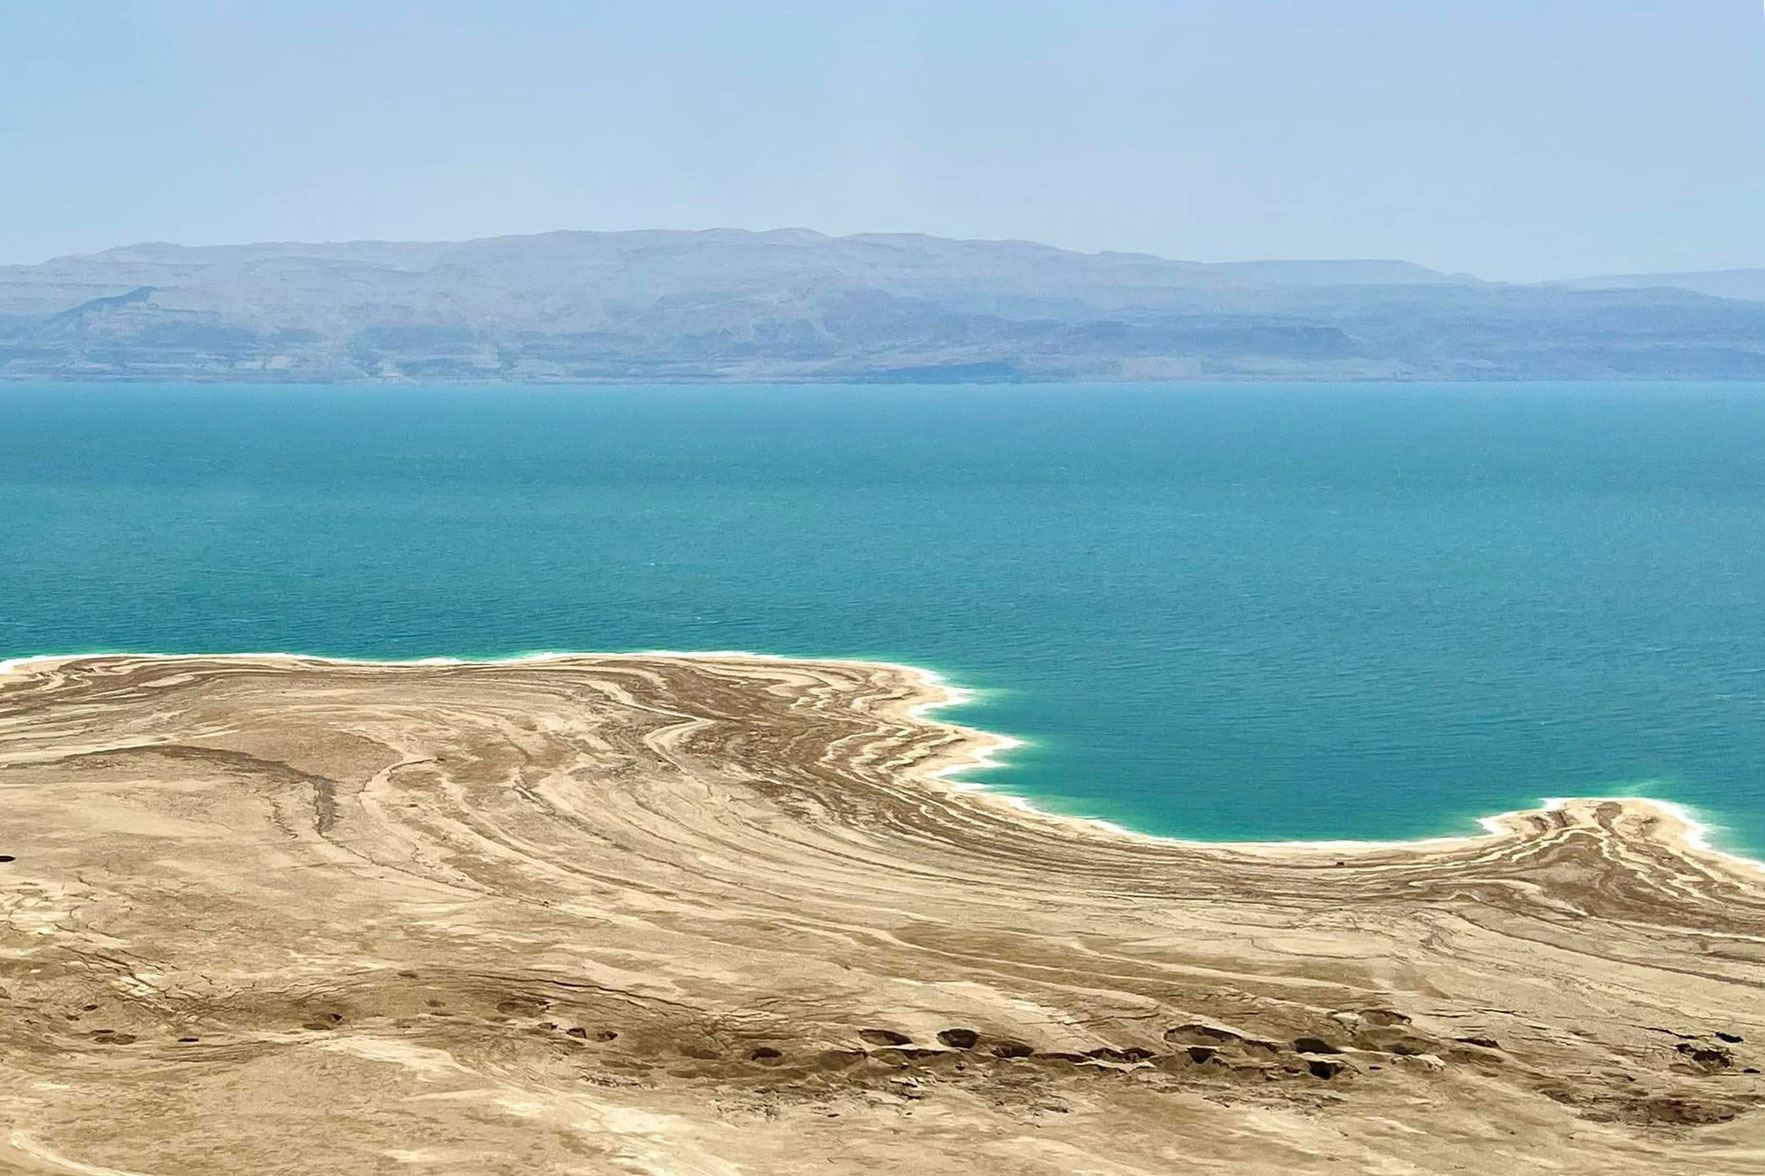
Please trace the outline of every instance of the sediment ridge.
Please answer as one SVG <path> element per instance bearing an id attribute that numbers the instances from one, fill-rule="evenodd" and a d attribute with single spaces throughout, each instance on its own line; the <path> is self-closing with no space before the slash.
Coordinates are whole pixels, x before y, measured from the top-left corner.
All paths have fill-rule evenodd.
<path id="1" fill-rule="evenodd" d="M 1207 845 L 1145 837 L 1023 809 L 947 779 L 994 740 L 926 716 L 943 687 L 904 666 L 715 655 L 574 655 L 511 663 L 369 664 L 303 658 L 114 656 L 33 659 L 0 677 L 0 1172 L 166 1176 L 214 1172 L 865 1173 L 1765 1172 L 1765 877 L 1756 865 L 1703 848 L 1680 813 L 1644 800 L 1573 800 L 1492 820 L 1488 836 L 1398 845 Z"/>

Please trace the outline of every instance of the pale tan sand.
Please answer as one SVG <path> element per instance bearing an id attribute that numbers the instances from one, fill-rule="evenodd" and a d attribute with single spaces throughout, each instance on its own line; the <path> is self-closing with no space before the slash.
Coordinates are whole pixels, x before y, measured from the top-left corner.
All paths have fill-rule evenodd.
<path id="1" fill-rule="evenodd" d="M 0 1171 L 158 1176 L 249 1173 L 1697 1173 L 1765 1173 L 1765 884 L 1755 868 L 1692 845 L 1682 819 L 1647 802 L 1583 801 L 1501 819 L 1493 836 L 1406 846 L 1204 846 L 1139 837 L 1022 810 L 936 776 L 985 749 L 985 738 L 917 715 L 938 688 L 908 670 L 850 663 L 644 655 L 484 665 L 379 666 L 284 658 L 88 658 L 22 663 L 0 678 L 0 851 L 17 859 L 0 867 Z"/>

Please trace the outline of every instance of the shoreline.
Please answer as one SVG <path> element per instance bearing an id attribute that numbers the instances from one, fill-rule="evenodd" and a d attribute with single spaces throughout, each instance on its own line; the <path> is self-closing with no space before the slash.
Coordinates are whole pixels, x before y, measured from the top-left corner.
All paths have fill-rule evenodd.
<path id="1" fill-rule="evenodd" d="M 866 1171 L 910 1176 L 932 1166 L 1047 1176 L 1098 1163 L 1123 1176 L 1194 1167 L 1259 1176 L 1548 1170 L 1591 1176 L 1751 1172 L 1765 1136 L 1765 876 L 1734 858 L 1696 848 L 1697 827 L 1656 802 L 1564 800 L 1484 820 L 1481 835 L 1388 843 L 1192 843 L 1046 813 L 960 778 L 1001 748 L 995 736 L 933 717 L 962 692 L 932 672 L 892 663 L 654 652 L 381 663 L 284 655 L 103 655 L 14 659 L 0 668 L 0 989 L 8 1014 L 0 1048 L 19 1080 L 0 1090 L 0 1110 L 28 1145 L 93 1171 L 212 1173 L 287 1167 L 363 1172 L 405 1155 L 438 1176 L 476 1176 L 486 1155 L 516 1156 L 534 1173 L 811 1172 L 831 1157 L 863 1156 Z"/>
<path id="2" fill-rule="evenodd" d="M 220 653 L 93 652 L 68 654 L 36 654 L 0 659 L 0 680 L 36 664 L 105 657 L 129 657 L 155 660 L 244 661 L 289 661 L 364 667 L 506 666 L 583 659 L 674 659 L 692 661 L 731 661 L 878 668 L 914 679 L 929 696 L 911 702 L 904 710 L 908 718 L 960 733 L 972 747 L 967 756 L 914 776 L 955 795 L 1001 803 L 1022 817 L 1059 824 L 1086 833 L 1164 845 L 1250 854 L 1336 852 L 1361 854 L 1459 848 L 1512 835 L 1514 826 L 1531 815 L 1560 813 L 1572 805 L 1611 803 L 1656 809 L 1677 826 L 1674 838 L 1688 850 L 1716 857 L 1765 877 L 1765 859 L 1718 846 L 1709 839 L 1716 825 L 1704 819 L 1695 807 L 1646 795 L 1541 797 L 1535 806 L 1505 810 L 1473 818 L 1482 832 L 1394 839 L 1304 838 L 1253 840 L 1207 840 L 1146 832 L 1103 818 L 1061 813 L 1040 807 L 1033 798 L 960 776 L 969 771 L 1009 767 L 995 755 L 1027 744 L 1029 740 L 935 717 L 937 711 L 974 703 L 980 692 L 954 683 L 939 671 L 910 663 L 846 657 L 808 657 L 741 650 L 648 650 L 616 652 L 543 650 L 486 658 L 431 656 L 409 659 L 359 658 L 280 651 Z"/>

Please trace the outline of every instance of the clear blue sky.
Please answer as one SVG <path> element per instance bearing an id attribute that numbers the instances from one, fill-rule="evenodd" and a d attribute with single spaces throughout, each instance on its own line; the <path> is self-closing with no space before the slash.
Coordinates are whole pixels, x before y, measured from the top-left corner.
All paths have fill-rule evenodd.
<path id="1" fill-rule="evenodd" d="M 0 263 L 146 240 L 204 243 L 276 239 L 448 239 L 571 228 L 807 226 L 837 233 L 873 230 L 1034 239 L 1085 250 L 1139 250 L 1183 258 L 1400 257 L 1490 277 L 1524 279 L 1596 272 L 1765 265 L 1765 15 L 1759 0 L 1141 0 L 842 3 L 539 2 L 0 0 Z"/>

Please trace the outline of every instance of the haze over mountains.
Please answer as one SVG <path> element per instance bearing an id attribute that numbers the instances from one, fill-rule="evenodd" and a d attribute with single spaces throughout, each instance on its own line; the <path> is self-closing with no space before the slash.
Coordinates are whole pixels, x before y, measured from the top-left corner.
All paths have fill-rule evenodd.
<path id="1" fill-rule="evenodd" d="M 148 244 L 0 269 L 0 376 L 25 379 L 386 380 L 1149 380 L 1197 378 L 1442 379 L 1765 378 L 1765 271 L 1619 276 L 1534 285 L 1491 283 L 1396 261 L 1195 263 L 1124 253 L 1083 254 L 1017 241 L 961 241 L 914 235 L 827 236 L 806 230 L 560 233 L 437 244 L 367 242 L 194 247 Z"/>

